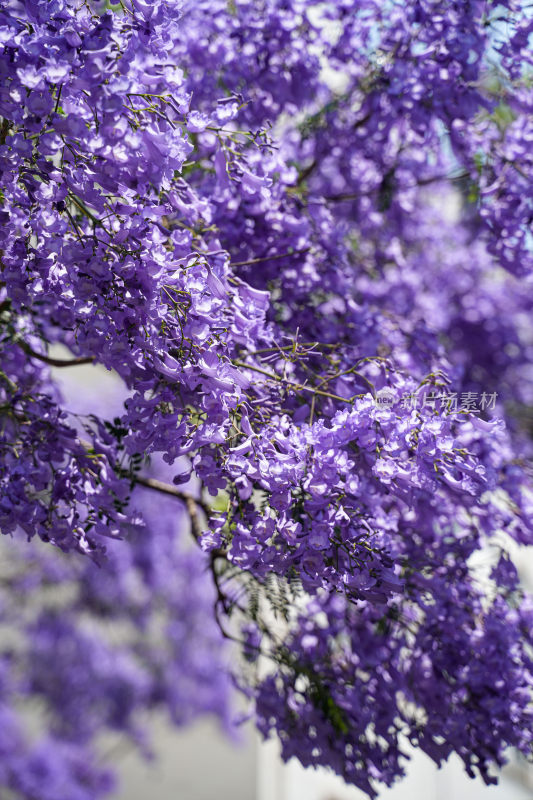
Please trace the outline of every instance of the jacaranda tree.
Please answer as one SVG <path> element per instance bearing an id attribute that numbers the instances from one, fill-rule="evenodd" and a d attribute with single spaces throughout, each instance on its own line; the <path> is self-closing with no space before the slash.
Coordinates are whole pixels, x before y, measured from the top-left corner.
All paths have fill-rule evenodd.
<path id="1" fill-rule="evenodd" d="M 124 0 L 116 5 L 88 0 L 3 0 L 0 4 L 0 526 L 3 534 L 0 585 L 0 782 L 2 798 L 92 800 L 112 792 L 113 757 L 105 760 L 101 742 L 120 733 L 146 749 L 144 722 L 150 709 L 166 710 L 177 725 L 210 711 L 229 723 L 231 684 L 247 696 L 260 732 L 279 736 L 284 757 L 330 768 L 372 796 L 404 773 L 406 742 L 423 750 L 439 764 L 454 752 L 489 784 L 511 747 L 531 756 L 533 737 L 533 601 L 522 590 L 508 550 L 533 543 L 532 434 L 533 379 L 532 260 L 533 73 L 531 4 L 517 0 Z M 119 377 L 125 397 L 119 414 L 75 413 L 57 387 L 57 375 L 78 364 L 100 364 Z"/>

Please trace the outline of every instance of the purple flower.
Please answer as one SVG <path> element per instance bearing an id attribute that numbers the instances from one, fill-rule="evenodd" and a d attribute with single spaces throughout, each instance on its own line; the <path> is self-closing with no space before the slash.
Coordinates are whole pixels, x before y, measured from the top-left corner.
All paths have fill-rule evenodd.
<path id="1" fill-rule="evenodd" d="M 10 572 L 0 585 L 2 623 L 17 628 L 21 648 L 0 653 L 1 793 L 91 800 L 112 791 L 108 772 L 98 765 L 95 747 L 101 735 L 118 731 L 147 752 L 142 720 L 153 708 L 166 709 L 177 725 L 211 712 L 227 722 L 232 680 L 254 703 L 258 728 L 266 736 L 278 732 L 285 757 L 328 766 L 371 796 L 403 774 L 402 736 L 440 762 L 456 751 L 470 774 L 479 773 L 488 782 L 510 746 L 531 754 L 531 598 L 524 593 L 504 541 L 530 545 L 533 539 L 530 407 L 533 403 L 531 304 L 531 91 L 528 83 L 530 18 L 522 4 L 487 11 L 486 4 L 419 0 L 389 9 L 372 0 L 307 5 L 300 0 L 147 2 L 136 0 L 122 13 L 87 3 L 16 1 L 0 11 L 0 171 L 2 179 L 0 317 L 0 520 Z M 112 404 L 61 377 L 80 364 L 104 367 L 118 391 Z M 16 708 L 33 697 L 46 711 L 42 741 L 26 738 Z M 498 557 L 485 586 L 476 571 L 476 557 L 497 546 Z M 239 630 L 242 661 L 221 645 Z M 126 634 L 118 641 L 109 636 L 110 622 Z M 257 674 L 253 666 L 260 646 L 265 664 Z"/>

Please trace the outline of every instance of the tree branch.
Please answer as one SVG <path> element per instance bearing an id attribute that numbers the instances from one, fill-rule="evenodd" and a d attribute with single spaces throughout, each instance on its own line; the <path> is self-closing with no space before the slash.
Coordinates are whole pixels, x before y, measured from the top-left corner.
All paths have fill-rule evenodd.
<path id="1" fill-rule="evenodd" d="M 93 356 L 79 357 L 71 359 L 57 359 L 35 351 L 25 342 L 19 341 L 18 343 L 21 348 L 26 354 L 43 362 L 50 366 L 62 368 L 65 367 L 78 366 L 86 364 L 92 364 L 95 360 Z"/>
<path id="2" fill-rule="evenodd" d="M 351 405 L 357 395 L 347 398 L 303 384 L 294 382 L 275 374 L 241 361 L 233 361 L 232 363 L 236 366 L 256 372 L 280 383 L 282 383 L 297 391 L 303 391 Z M 375 391 L 371 383 L 363 376 L 358 373 L 353 373 L 356 374 L 368 384 L 374 397 Z"/>
<path id="3" fill-rule="evenodd" d="M 281 259 L 287 257 L 291 257 L 307 253 L 311 250 L 310 246 L 305 248 L 283 253 L 254 258 L 249 260 L 238 262 L 231 262 L 230 266 L 235 267 L 245 266 L 250 265 L 271 260 Z"/>
<path id="4" fill-rule="evenodd" d="M 178 489 L 169 484 L 153 478 L 147 478 L 140 476 L 135 476 L 135 483 L 145 487 L 176 498 L 182 501 L 185 505 L 191 520 L 191 525 L 194 538 L 197 540 L 201 537 L 202 529 L 198 517 L 198 509 L 199 507 L 208 519 L 212 510 L 203 501 L 195 497 L 189 493 Z"/>

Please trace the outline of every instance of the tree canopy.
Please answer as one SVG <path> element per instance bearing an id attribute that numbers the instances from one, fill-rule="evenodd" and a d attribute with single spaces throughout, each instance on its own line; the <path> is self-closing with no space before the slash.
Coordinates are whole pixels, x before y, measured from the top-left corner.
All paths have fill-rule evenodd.
<path id="1" fill-rule="evenodd" d="M 210 711 L 230 725 L 232 684 L 247 697 L 260 732 L 281 740 L 283 757 L 328 767 L 372 796 L 404 773 L 407 741 L 440 763 L 454 752 L 488 783 L 510 747 L 532 756 L 533 602 L 521 587 L 511 553 L 533 542 L 532 442 L 533 368 L 532 190 L 533 118 L 531 7 L 519 0 L 335 0 L 124 0 L 115 5 L 89 0 L 8 0 L 0 3 L 0 528 L 2 532 L 1 627 L 17 631 L 0 646 L 0 782 L 4 798 L 93 800 L 112 792 L 112 762 L 103 765 L 99 743 L 103 733 L 125 735 L 145 749 L 144 712 L 164 708 L 177 725 Z M 123 401 L 115 417 L 97 402 L 90 413 L 77 413 L 57 382 L 62 369 L 101 364 L 119 378 Z M 32 738 L 24 721 L 29 704 L 42 713 L 42 732 Z"/>

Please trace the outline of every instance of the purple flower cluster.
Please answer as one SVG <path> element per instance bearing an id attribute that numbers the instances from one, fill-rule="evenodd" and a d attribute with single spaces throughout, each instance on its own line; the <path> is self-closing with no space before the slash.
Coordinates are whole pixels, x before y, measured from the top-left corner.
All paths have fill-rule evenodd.
<path id="1" fill-rule="evenodd" d="M 219 646 L 221 635 L 240 641 L 244 658 L 237 683 L 256 705 L 258 726 L 265 735 L 277 730 L 286 756 L 331 767 L 370 794 L 403 773 L 402 737 L 421 747 L 439 763 L 454 751 L 487 781 L 509 745 L 531 754 L 531 601 L 518 586 L 505 543 L 532 544 L 531 409 L 533 401 L 531 107 L 528 11 L 522 2 L 415 0 L 408 2 L 281 0 L 124 1 L 110 9 L 98 2 L 15 0 L 0 5 L 0 418 L 0 521 L 18 577 L 8 580 L 6 596 L 19 591 L 29 603 L 6 603 L 3 619 L 22 630 L 24 645 L 4 653 L 6 726 L 21 727 L 9 709 L 18 695 L 45 703 L 51 745 L 16 747 L 27 756 L 23 769 L 6 750 L 4 784 L 28 800 L 34 795 L 21 776 L 58 769 L 80 799 L 105 793 L 108 779 L 93 764 L 97 733 L 120 730 L 141 744 L 140 711 L 164 706 L 177 724 L 209 710 L 226 719 L 228 680 Z M 121 379 L 125 400 L 118 416 L 76 414 L 58 389 L 55 368 L 100 363 Z M 497 407 L 471 412 L 429 403 L 412 409 L 401 399 L 419 392 L 497 392 Z M 183 548 L 174 513 L 185 507 L 196 550 Z M 60 600 L 32 606 L 29 598 L 45 596 L 50 583 L 61 587 Z M 120 646 L 108 640 L 107 621 L 121 630 Z M 480 575 L 479 555 L 492 562 L 491 576 Z"/>
<path id="2" fill-rule="evenodd" d="M 138 747 L 147 756 L 151 751 L 146 729 L 147 714 L 160 710 L 176 725 L 185 725 L 202 713 L 216 714 L 229 732 L 230 722 L 228 659 L 212 611 L 216 596 L 199 550 L 187 548 L 185 517 L 176 514 L 175 501 L 138 488 L 134 500 L 143 513 L 144 525 L 127 523 L 123 531 L 129 543 L 113 542 L 107 549 L 105 561 L 98 568 L 92 560 L 52 549 L 34 541 L 30 547 L 17 539 L 3 544 L 0 623 L 5 631 L 0 663 L 0 712 L 2 719 L 0 786 L 18 797 L 50 799 L 60 797 L 87 800 L 107 795 L 115 787 L 116 754 L 125 747 Z M 39 731 L 35 737 L 28 734 L 26 727 Z"/>

